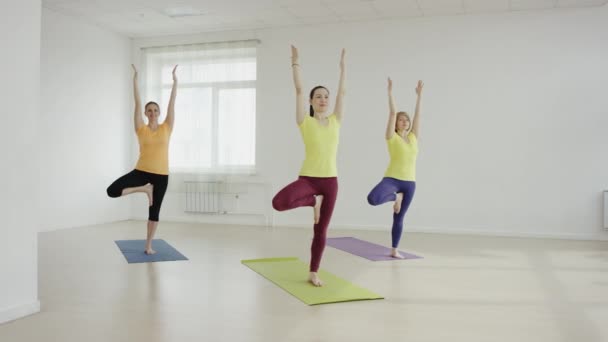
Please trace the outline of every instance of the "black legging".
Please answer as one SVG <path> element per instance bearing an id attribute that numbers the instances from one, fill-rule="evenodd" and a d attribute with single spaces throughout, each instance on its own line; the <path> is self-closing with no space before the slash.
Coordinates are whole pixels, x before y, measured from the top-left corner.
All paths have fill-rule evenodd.
<path id="1" fill-rule="evenodd" d="M 119 178 L 110 185 L 107 189 L 107 195 L 113 198 L 121 197 L 123 189 L 143 186 L 149 183 L 153 185 L 153 204 L 149 208 L 149 220 L 157 222 L 159 221 L 159 214 L 161 206 L 168 184 L 168 175 L 163 175 L 146 172 L 135 169 L 129 173 Z"/>

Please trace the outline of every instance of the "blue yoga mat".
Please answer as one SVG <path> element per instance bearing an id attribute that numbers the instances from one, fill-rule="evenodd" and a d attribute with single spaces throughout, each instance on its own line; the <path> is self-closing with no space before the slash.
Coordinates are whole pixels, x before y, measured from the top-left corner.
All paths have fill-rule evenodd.
<path id="1" fill-rule="evenodd" d="M 152 248 L 157 252 L 151 256 L 144 253 L 146 240 L 117 240 L 115 242 L 125 257 L 128 263 L 139 263 L 156 262 L 167 261 L 188 260 L 187 258 L 165 241 L 161 239 L 154 239 L 152 242 Z"/>

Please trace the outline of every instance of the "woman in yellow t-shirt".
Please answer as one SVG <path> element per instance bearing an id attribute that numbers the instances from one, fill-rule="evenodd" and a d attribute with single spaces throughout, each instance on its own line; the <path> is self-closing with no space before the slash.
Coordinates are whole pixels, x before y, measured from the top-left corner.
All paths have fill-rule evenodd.
<path id="1" fill-rule="evenodd" d="M 388 82 L 389 108 L 389 117 L 385 136 L 390 156 L 390 163 L 381 182 L 375 186 L 368 196 L 368 203 L 375 206 L 394 200 L 393 211 L 392 240 L 392 247 L 391 256 L 395 258 L 403 258 L 398 249 L 403 227 L 403 219 L 413 198 L 416 187 L 415 179 L 416 161 L 418 150 L 418 143 L 420 119 L 420 104 L 423 85 L 422 81 L 418 81 L 416 89 L 417 98 L 413 123 L 406 112 L 396 112 L 392 90 L 392 82 L 389 77 Z"/>
<path id="2" fill-rule="evenodd" d="M 305 147 L 305 158 L 300 171 L 298 179 L 279 191 L 273 199 L 272 203 L 275 210 L 282 211 L 305 206 L 313 207 L 314 217 L 314 236 L 312 241 L 309 280 L 314 286 L 322 286 L 322 282 L 317 273 L 320 265 L 322 255 L 326 242 L 327 229 L 332 215 L 337 195 L 338 188 L 336 158 L 339 139 L 339 132 L 343 116 L 343 107 L 345 68 L 344 64 L 345 50 L 342 50 L 340 64 L 340 78 L 334 111 L 329 111 L 329 91 L 324 86 L 317 86 L 311 90 L 309 100 L 309 116 L 305 109 L 305 100 L 300 77 L 300 68 L 297 49 L 292 45 L 292 70 L 294 83 L 296 91 L 296 119 Z"/>
<path id="3" fill-rule="evenodd" d="M 167 188 L 169 171 L 168 158 L 168 150 L 169 142 L 174 123 L 174 107 L 177 88 L 176 65 L 172 72 L 173 84 L 167 111 L 167 116 L 163 123 L 159 124 L 160 109 L 156 102 L 148 102 L 144 108 L 149 123 L 145 124 L 141 115 L 141 102 L 138 88 L 136 67 L 132 65 L 134 72 L 133 84 L 135 105 L 134 118 L 135 131 L 138 138 L 140 154 L 137 164 L 134 170 L 114 181 L 107 189 L 107 195 L 114 198 L 138 192 L 146 193 L 149 200 L 149 212 L 147 226 L 147 236 L 145 248 L 145 254 L 154 254 L 155 252 L 152 247 L 152 241 L 158 225 L 160 208 Z"/>

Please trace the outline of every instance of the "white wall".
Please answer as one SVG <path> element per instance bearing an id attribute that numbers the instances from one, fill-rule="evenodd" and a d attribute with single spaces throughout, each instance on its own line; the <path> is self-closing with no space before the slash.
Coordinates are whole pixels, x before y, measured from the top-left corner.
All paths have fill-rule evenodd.
<path id="1" fill-rule="evenodd" d="M 608 189 L 608 134 L 608 98 L 605 93 L 608 73 L 608 9 L 602 8 L 539 12 L 413 19 L 409 20 L 329 25 L 135 40 L 135 47 L 164 44 L 257 38 L 261 40 L 258 57 L 258 150 L 259 178 L 270 181 L 275 192 L 296 178 L 303 155 L 303 147 L 294 119 L 294 102 L 289 59 L 289 43 L 299 46 L 305 87 L 323 84 L 336 91 L 340 47 L 348 48 L 347 102 L 339 153 L 339 198 L 332 222 L 333 229 L 344 227 L 389 230 L 391 219 L 390 206 L 372 207 L 366 203 L 366 194 L 382 178 L 388 159 L 383 137 L 387 114 L 386 76 L 394 78 L 398 108 L 412 112 L 414 103 L 414 88 L 417 78 L 426 82 L 423 101 L 417 191 L 406 222 L 406 230 L 507 235 L 602 239 L 608 236 L 602 229 L 602 190 Z M 274 215 L 276 225 L 308 225 L 312 210 L 303 209 Z M 186 219 L 179 211 L 176 198 L 161 215 Z"/>
<path id="2" fill-rule="evenodd" d="M 41 213 L 41 230 L 48 230 L 86 225 L 128 219 L 130 212 L 130 203 L 128 199 L 110 199 L 106 193 L 106 188 L 113 180 L 131 169 L 129 146 L 131 142 L 129 135 L 132 131 L 131 44 L 130 39 L 102 29 L 79 20 L 44 8 L 42 14 L 40 147 L 41 151 L 41 194 L 43 202 Z"/>
<path id="3" fill-rule="evenodd" d="M 11 0 L 0 2 L 0 39 L 3 51 L 0 55 L 0 63 L 4 82 L 0 83 L 0 102 L 2 106 L 2 122 L 3 132 L 0 136 L 0 154 L 3 160 L 0 170 L 0 214 L 2 221 L 0 228 L 0 323 L 38 312 L 40 307 L 37 292 L 37 235 L 38 221 L 32 213 L 37 211 L 38 158 L 39 148 L 37 143 L 40 75 L 39 63 L 40 59 L 40 0 Z"/>

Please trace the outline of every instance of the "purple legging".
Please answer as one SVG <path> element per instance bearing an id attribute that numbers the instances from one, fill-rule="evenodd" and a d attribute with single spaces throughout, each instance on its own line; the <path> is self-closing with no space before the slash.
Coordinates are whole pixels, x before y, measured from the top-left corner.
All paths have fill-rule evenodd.
<path id="1" fill-rule="evenodd" d="M 325 178 L 301 176 L 297 180 L 291 183 L 278 192 L 272 200 L 272 205 L 275 210 L 282 211 L 305 206 L 314 206 L 315 202 L 315 195 L 323 195 L 323 201 L 321 205 L 319 222 L 314 225 L 314 235 L 311 247 L 311 252 L 310 271 L 314 273 L 318 271 L 325 246 L 328 226 L 333 212 L 338 190 L 338 183 L 336 177 Z"/>
<path id="2" fill-rule="evenodd" d="M 388 177 L 384 177 L 381 182 L 374 187 L 367 197 L 369 204 L 376 206 L 387 202 L 396 200 L 396 193 L 403 193 L 403 198 L 400 211 L 398 214 L 393 214 L 392 237 L 392 247 L 397 249 L 402 234 L 404 217 L 413 198 L 416 186 L 415 181 L 404 181 Z"/>

